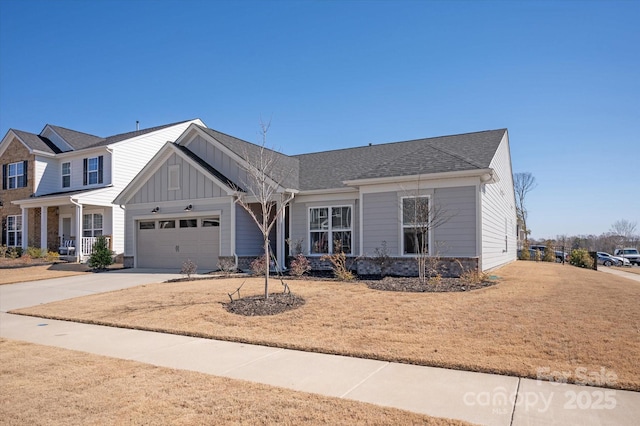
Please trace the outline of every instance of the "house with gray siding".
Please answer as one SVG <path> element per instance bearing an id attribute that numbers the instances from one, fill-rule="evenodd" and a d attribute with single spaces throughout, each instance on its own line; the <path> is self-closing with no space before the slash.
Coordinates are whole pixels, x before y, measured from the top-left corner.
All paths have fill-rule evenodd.
<path id="1" fill-rule="evenodd" d="M 271 169 L 269 184 L 274 188 L 273 203 L 280 203 L 285 194 L 294 197 L 275 220 L 270 242 L 276 262 L 284 269 L 289 258 L 299 252 L 308 257 L 316 270 L 329 267 L 320 257 L 341 250 L 350 257 L 354 269 L 363 274 L 376 273 L 375 253 L 385 247 L 393 261 L 388 273 L 403 275 L 417 274 L 416 257 L 415 223 L 411 218 L 419 206 L 429 206 L 447 219 L 427 232 L 424 243 L 430 256 L 437 256 L 445 263 L 485 271 L 516 260 L 516 216 L 508 133 L 506 129 L 494 130 L 381 144 L 289 156 L 278 152 L 265 150 L 278 165 Z M 236 202 L 239 196 L 247 198 L 248 168 L 263 147 L 193 123 L 173 142 L 167 142 L 113 202 L 124 209 L 125 243 L 125 266 L 179 268 L 187 258 L 197 263 L 200 272 L 217 269 L 222 259 L 245 270 L 252 260 L 262 254 L 262 236 L 250 215 Z"/>

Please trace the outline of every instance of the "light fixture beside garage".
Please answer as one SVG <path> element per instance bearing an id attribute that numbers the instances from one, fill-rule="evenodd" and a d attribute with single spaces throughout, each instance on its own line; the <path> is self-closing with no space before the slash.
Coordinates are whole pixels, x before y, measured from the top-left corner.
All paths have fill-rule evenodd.
<path id="1" fill-rule="evenodd" d="M 193 208 L 192 204 L 190 204 L 186 207 L 185 207 L 184 211 L 191 211 Z"/>
<path id="2" fill-rule="evenodd" d="M 155 213 L 154 214 L 158 212 L 160 210 L 159 206 L 154 207 L 151 211 L 151 213 Z"/>

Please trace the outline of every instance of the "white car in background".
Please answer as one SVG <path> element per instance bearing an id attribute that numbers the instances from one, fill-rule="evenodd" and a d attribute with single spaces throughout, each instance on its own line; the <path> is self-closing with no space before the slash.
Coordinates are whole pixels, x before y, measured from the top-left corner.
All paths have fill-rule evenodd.
<path id="1" fill-rule="evenodd" d="M 618 256 L 614 256 L 609 254 L 605 252 L 597 252 L 598 256 L 598 257 L 602 258 L 607 257 L 615 261 L 615 266 L 627 266 L 631 267 L 631 263 L 630 263 L 629 259 Z M 610 265 L 606 265 L 604 262 L 605 266 L 612 266 Z"/>

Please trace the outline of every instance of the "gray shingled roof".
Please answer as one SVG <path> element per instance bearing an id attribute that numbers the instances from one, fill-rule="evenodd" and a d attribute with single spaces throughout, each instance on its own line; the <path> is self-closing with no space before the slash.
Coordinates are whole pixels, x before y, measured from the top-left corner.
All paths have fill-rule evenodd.
<path id="1" fill-rule="evenodd" d="M 182 121 L 145 129 L 118 134 L 104 138 L 64 128 L 59 126 L 48 125 L 53 129 L 76 150 L 78 150 L 108 145 L 139 136 L 169 127 L 186 122 L 191 120 L 184 120 Z"/>
<path id="2" fill-rule="evenodd" d="M 344 187 L 343 181 L 350 180 L 437 173 L 455 171 L 478 170 L 488 167 L 507 129 L 495 130 L 391 143 L 297 155 L 292 157 L 300 160 L 299 190 L 308 190 L 336 188 Z"/>
<path id="3" fill-rule="evenodd" d="M 286 188 L 298 188 L 299 164 L 298 160 L 294 157 L 288 156 L 279 152 L 267 149 L 267 150 L 275 155 L 277 160 L 276 173 L 273 173 L 272 178 Z M 256 158 L 259 154 L 260 146 L 205 127 L 198 126 L 205 132 L 211 136 L 227 148 L 242 158 Z"/>
<path id="4" fill-rule="evenodd" d="M 10 129 L 29 147 L 33 150 L 56 154 L 63 152 L 59 148 L 48 139 L 44 137 L 31 133 L 14 129 Z"/>

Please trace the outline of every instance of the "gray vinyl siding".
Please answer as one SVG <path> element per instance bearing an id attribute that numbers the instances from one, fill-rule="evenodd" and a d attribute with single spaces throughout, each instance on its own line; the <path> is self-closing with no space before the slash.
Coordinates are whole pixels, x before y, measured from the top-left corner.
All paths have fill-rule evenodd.
<path id="1" fill-rule="evenodd" d="M 399 247 L 399 215 L 398 192 L 382 192 L 380 193 L 371 193 L 363 194 L 363 255 L 368 256 L 373 256 L 376 248 L 382 248 L 382 241 L 386 241 L 386 245 L 390 255 L 398 255 L 400 250 Z"/>
<path id="2" fill-rule="evenodd" d="M 176 154 L 172 154 L 165 162 L 145 183 L 137 192 L 130 201 L 131 204 L 184 200 L 189 200 L 227 196 L 211 179 L 203 174 L 188 162 Z M 171 165 L 179 165 L 180 169 L 180 189 L 174 190 L 168 190 L 168 170 Z"/>
<path id="3" fill-rule="evenodd" d="M 217 170 L 223 175 L 235 183 L 242 186 L 247 182 L 246 172 L 238 166 L 237 162 L 226 154 L 218 147 L 209 141 L 199 136 L 198 136 L 184 145 L 195 154 Z M 241 155 L 244 153 L 238 153 Z"/>
<path id="4" fill-rule="evenodd" d="M 352 206 L 352 255 L 359 255 L 359 208 L 357 199 L 339 200 L 332 200 L 308 202 L 298 202 L 294 197 L 294 201 L 290 208 L 290 213 L 291 217 L 290 224 L 290 238 L 292 242 L 291 247 L 295 246 L 296 242 L 301 240 L 304 254 L 309 254 L 309 220 L 308 216 L 310 207 L 327 207 L 348 206 Z"/>
<path id="5" fill-rule="evenodd" d="M 176 206 L 163 206 L 159 215 L 150 215 L 149 205 L 127 205 L 125 212 L 125 255 L 135 255 L 135 247 L 136 221 L 141 218 L 149 220 L 176 218 L 177 219 L 185 217 L 184 206 L 180 205 Z M 209 200 L 199 201 L 197 207 L 197 217 L 213 217 L 213 214 L 207 214 L 207 212 L 220 211 L 220 256 L 232 256 L 231 247 L 231 209 L 236 207 L 230 198 L 225 199 Z M 194 217 L 193 212 L 191 217 Z"/>
<path id="6" fill-rule="evenodd" d="M 264 249 L 262 243 L 263 240 L 262 233 L 247 211 L 241 206 L 236 204 L 236 254 L 239 256 L 258 256 L 264 253 Z M 275 234 L 270 235 L 270 240 L 273 250 L 275 246 Z M 275 232 L 275 224 L 273 229 Z"/>
<path id="7" fill-rule="evenodd" d="M 485 185 L 481 192 L 482 214 L 482 250 L 481 269 L 486 270 L 499 266 L 515 260 L 517 251 L 516 242 L 516 222 L 515 203 L 509 147 L 507 133 L 496 152 L 490 166 L 498 176 L 499 182 Z M 505 248 L 505 236 L 507 240 Z"/>
<path id="8" fill-rule="evenodd" d="M 476 188 L 472 186 L 444 188 L 435 189 L 433 198 L 435 205 L 439 207 L 445 217 L 451 217 L 448 221 L 434 229 L 432 238 L 433 246 L 432 254 L 438 254 L 442 256 L 465 257 L 472 257 L 477 255 L 476 250 Z"/>

